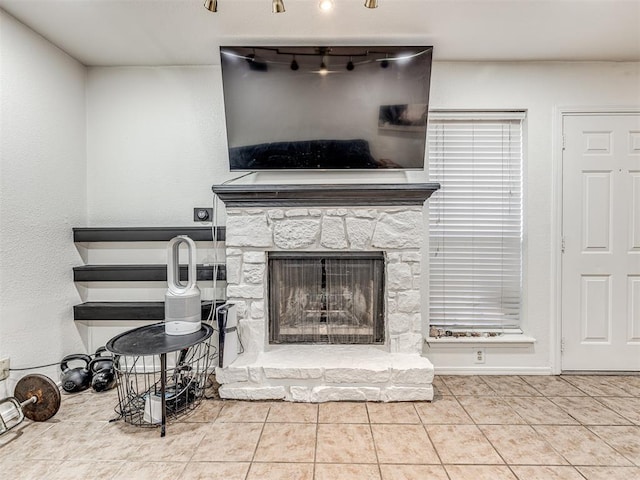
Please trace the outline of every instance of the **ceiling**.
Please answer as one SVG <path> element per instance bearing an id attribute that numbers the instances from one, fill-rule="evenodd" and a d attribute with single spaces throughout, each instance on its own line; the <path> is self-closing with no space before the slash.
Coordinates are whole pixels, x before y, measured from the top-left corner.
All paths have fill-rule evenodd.
<path id="1" fill-rule="evenodd" d="M 318 0 L 285 0 L 286 13 L 271 14 L 271 0 L 218 0 L 218 13 L 209 13 L 203 6 L 204 0 L 0 0 L 0 7 L 86 65 L 207 65 L 219 63 L 218 45 L 316 45 L 402 44 L 434 46 L 434 61 L 640 61 L 640 0 L 379 0 L 379 9 L 368 9 L 363 6 L 364 0 L 334 0 L 335 8 L 327 14 L 319 11 Z"/>

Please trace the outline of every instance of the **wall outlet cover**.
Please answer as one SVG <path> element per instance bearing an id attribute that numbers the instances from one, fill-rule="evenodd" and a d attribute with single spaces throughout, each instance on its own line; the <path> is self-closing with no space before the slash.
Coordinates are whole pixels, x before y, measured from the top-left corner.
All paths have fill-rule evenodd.
<path id="1" fill-rule="evenodd" d="M 9 357 L 5 357 L 5 358 L 0 359 L 0 381 L 7 379 L 9 376 L 10 361 Z"/>
<path id="2" fill-rule="evenodd" d="M 212 222 L 213 212 L 213 208 L 199 207 L 194 207 L 194 213 L 193 218 L 194 222 Z"/>

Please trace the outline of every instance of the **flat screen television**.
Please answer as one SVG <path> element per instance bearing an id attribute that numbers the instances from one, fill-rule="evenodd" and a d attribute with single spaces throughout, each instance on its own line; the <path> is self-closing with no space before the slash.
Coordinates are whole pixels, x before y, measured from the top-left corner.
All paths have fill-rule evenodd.
<path id="1" fill-rule="evenodd" d="M 230 169 L 234 171 L 286 170 L 397 169 L 424 169 L 432 51 L 430 46 L 327 46 L 323 47 L 299 46 L 263 46 L 247 47 L 225 46 L 220 48 L 226 124 Z"/>

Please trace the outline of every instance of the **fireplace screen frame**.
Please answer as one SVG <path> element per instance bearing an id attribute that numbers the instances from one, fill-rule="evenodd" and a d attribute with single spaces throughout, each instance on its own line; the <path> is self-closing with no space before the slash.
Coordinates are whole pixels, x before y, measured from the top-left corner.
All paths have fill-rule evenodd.
<path id="1" fill-rule="evenodd" d="M 337 345 L 356 344 L 381 345 L 385 343 L 385 294 L 386 290 L 385 273 L 385 253 L 380 251 L 366 252 L 323 252 L 267 252 L 268 272 L 268 314 L 269 344 L 333 344 Z M 327 273 L 326 262 L 335 260 L 356 262 L 356 266 L 351 265 L 351 269 L 361 268 L 365 265 L 363 261 L 370 262 L 372 281 L 378 293 L 370 291 L 368 305 L 371 310 L 371 323 L 370 332 L 361 334 L 357 333 L 342 334 L 330 333 L 330 315 L 326 300 L 323 302 L 324 308 L 314 311 L 325 319 L 326 328 L 318 328 L 312 333 L 287 334 L 282 332 L 282 323 L 278 321 L 283 299 L 283 290 L 274 285 L 279 282 L 281 273 L 280 264 L 284 260 L 291 260 L 304 263 L 291 268 L 312 268 L 313 263 L 319 263 L 321 279 L 322 299 L 326 296 Z"/>

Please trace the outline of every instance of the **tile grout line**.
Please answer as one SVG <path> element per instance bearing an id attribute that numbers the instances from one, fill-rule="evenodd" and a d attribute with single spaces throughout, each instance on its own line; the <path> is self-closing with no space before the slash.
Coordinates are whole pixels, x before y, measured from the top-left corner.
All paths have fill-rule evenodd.
<path id="1" fill-rule="evenodd" d="M 317 454 L 318 448 L 319 426 L 320 426 L 319 417 L 320 404 L 316 404 L 317 408 L 316 409 L 315 435 L 314 454 L 313 458 L 312 473 L 312 480 L 315 480 L 316 474 Z"/>
<path id="2" fill-rule="evenodd" d="M 633 425 L 585 425 L 586 429 L 601 440 L 615 452 L 623 457 L 631 463 L 631 465 L 640 468 L 640 463 L 637 463 L 622 452 L 617 448 L 612 445 L 604 438 L 597 433 L 598 432 L 593 431 L 593 427 L 612 427 L 631 428 L 636 429 L 640 434 L 640 427 Z"/>
<path id="3" fill-rule="evenodd" d="M 630 422 L 631 425 L 638 425 L 628 417 L 621 412 L 616 410 L 615 410 L 604 403 L 601 399 L 602 398 L 636 398 L 634 397 L 618 397 L 598 396 L 593 396 L 595 397 L 590 397 L 592 398 L 598 403 L 604 407 L 610 410 L 624 419 Z"/>
<path id="4" fill-rule="evenodd" d="M 194 460 L 195 454 L 198 448 L 202 443 L 206 437 L 206 433 L 205 432 L 199 442 L 193 447 L 191 455 L 186 463 L 189 464 Z M 201 422 L 209 425 L 213 425 L 219 416 L 221 411 L 223 407 L 221 407 L 217 412 L 214 419 L 209 422 Z"/>
<path id="5" fill-rule="evenodd" d="M 376 464 L 380 478 L 382 480 L 382 472 L 379 459 L 377 446 L 376 444 L 375 437 L 373 431 L 369 409 L 369 402 L 365 402 L 365 407 L 367 414 L 368 424 L 373 446 L 373 448 L 376 460 Z"/>
<path id="6" fill-rule="evenodd" d="M 451 477 L 448 472 L 437 449 L 430 436 L 428 431 L 427 426 L 422 420 L 422 418 L 416 408 L 414 403 L 414 408 L 418 414 L 419 419 L 420 417 L 421 424 L 429 442 L 435 454 L 438 459 L 439 463 L 448 479 L 451 480 Z"/>
<path id="7" fill-rule="evenodd" d="M 566 461 L 568 465 L 572 465 L 567 458 L 559 452 L 535 429 L 535 426 L 528 421 L 514 409 L 512 408 L 515 414 L 522 419 L 526 423 L 522 424 L 531 428 L 553 451 L 559 455 L 559 457 Z M 495 446 L 489 439 L 476 421 L 466 410 L 463 405 L 459 402 L 458 397 L 454 395 L 456 399 L 461 406 L 474 423 L 477 428 L 500 457 L 506 465 L 510 467 L 510 464 L 507 463 L 502 455 Z M 512 473 L 517 477 L 516 473 L 510 468 L 509 468 Z M 543 393 L 541 396 L 546 399 L 550 401 Z M 519 397 L 522 398 L 528 398 L 526 397 Z M 503 401 L 503 397 L 500 397 Z"/>
<path id="8" fill-rule="evenodd" d="M 561 458 L 569 465 L 573 467 L 577 472 L 577 469 L 572 464 L 567 457 L 563 454 L 536 429 L 534 425 L 531 425 L 531 427 L 537 435 L 539 435 L 542 440 Z M 543 398 L 547 400 L 553 404 L 557 406 L 552 400 L 550 400 L 549 396 L 541 392 L 543 394 Z M 583 425 L 580 421 L 574 418 L 573 416 L 569 415 L 573 419 L 578 422 L 579 425 Z M 563 379 L 561 380 L 564 382 L 571 384 Z M 554 425 L 557 426 L 564 426 L 562 425 Z"/>
<path id="9" fill-rule="evenodd" d="M 256 443 L 252 457 L 249 463 L 249 467 L 246 472 L 244 480 L 248 480 L 251 471 L 254 463 L 256 454 L 262 438 L 264 431 L 271 409 L 271 405 L 270 403 L 268 408 L 263 421 L 261 430 Z"/>
<path id="10" fill-rule="evenodd" d="M 604 404 L 597 399 L 601 397 L 595 397 L 589 396 L 588 398 L 593 399 L 594 401 L 605 409 L 614 414 L 631 423 L 628 424 L 598 424 L 592 426 L 617 426 L 632 425 L 633 423 L 628 418 Z M 551 402 L 570 416 L 579 423 L 584 426 L 590 425 L 592 424 L 586 424 L 580 420 L 574 415 L 570 412 L 565 409 L 562 405 L 560 405 L 551 398 L 548 398 Z M 559 397 L 562 398 L 586 398 L 584 397 Z M 626 398 L 624 397 L 612 397 L 615 398 Z"/>
<path id="11" fill-rule="evenodd" d="M 487 442 L 502 461 L 503 463 L 516 478 L 517 480 L 518 476 L 513 471 L 507 463 L 502 455 L 482 430 L 479 425 L 476 421 L 469 413 L 465 408 L 466 412 L 474 423 L 475 428 L 479 431 L 482 436 Z M 483 380 L 483 382 L 491 389 L 495 392 L 495 390 Z M 456 396 L 456 398 L 464 410 L 464 407 L 459 401 Z M 496 393 L 497 397 L 498 395 L 497 391 Z M 502 400 L 501 396 L 499 399 Z"/>

